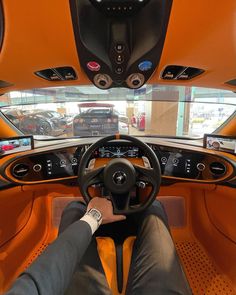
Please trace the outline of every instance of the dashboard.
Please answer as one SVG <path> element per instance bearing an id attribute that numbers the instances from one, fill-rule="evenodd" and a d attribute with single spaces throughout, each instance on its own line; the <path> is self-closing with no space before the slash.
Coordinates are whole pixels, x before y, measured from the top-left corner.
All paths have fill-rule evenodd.
<path id="1" fill-rule="evenodd" d="M 149 142 L 147 143 L 155 153 L 159 161 L 163 180 L 174 181 L 188 181 L 214 183 L 221 182 L 233 177 L 235 174 L 235 164 L 231 157 L 217 155 L 215 152 L 200 148 L 194 148 L 183 145 L 168 143 L 168 145 L 158 144 Z M 84 152 L 91 144 L 73 144 L 72 146 L 68 146 L 55 149 L 53 146 L 48 147 L 47 151 L 37 151 L 37 149 L 23 155 L 17 155 L 2 166 L 1 175 L 12 182 L 28 184 L 75 179 L 77 178 L 78 166 L 81 158 Z M 141 159 L 146 157 L 145 151 L 125 141 L 114 141 L 94 151 L 91 159 L 101 159 L 108 161 L 114 158 L 128 158 L 131 162 L 135 159 Z"/>

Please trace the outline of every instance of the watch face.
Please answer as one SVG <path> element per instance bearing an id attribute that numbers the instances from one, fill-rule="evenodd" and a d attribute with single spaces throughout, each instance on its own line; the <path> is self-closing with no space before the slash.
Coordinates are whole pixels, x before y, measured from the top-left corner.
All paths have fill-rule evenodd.
<path id="1" fill-rule="evenodd" d="M 94 218 L 99 222 L 100 221 L 102 217 L 100 212 L 99 211 L 95 209 L 91 209 L 89 212 L 93 217 Z"/>

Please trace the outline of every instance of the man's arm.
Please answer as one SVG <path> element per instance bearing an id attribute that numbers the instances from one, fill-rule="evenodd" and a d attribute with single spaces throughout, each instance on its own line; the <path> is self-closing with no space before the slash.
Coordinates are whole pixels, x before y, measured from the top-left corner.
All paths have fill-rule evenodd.
<path id="1" fill-rule="evenodd" d="M 97 229 L 99 225 L 96 226 L 96 221 L 90 221 L 86 216 L 77 221 L 68 227 L 43 253 L 29 268 L 25 270 L 22 274 L 16 281 L 13 286 L 5 295 L 21 295 L 25 294 L 36 295 L 55 295 L 64 294 L 69 284 L 77 265 L 80 261 L 88 247 L 91 241 L 93 232 Z M 100 198 L 93 198 L 88 206 L 88 210 L 94 208 L 101 211 L 103 223 L 107 223 L 121 220 L 126 218 L 123 216 L 113 215 L 113 209 L 110 201 Z"/>
<path id="2" fill-rule="evenodd" d="M 77 264 L 81 259 L 85 252 L 92 238 L 92 232 L 90 226 L 85 222 L 79 220 L 71 225 L 57 238 L 55 242 L 48 246 L 48 247 L 44 252 L 17 280 L 10 291 L 6 294 L 13 295 L 29 294 L 52 295 L 63 294 L 69 283 L 75 270 Z"/>

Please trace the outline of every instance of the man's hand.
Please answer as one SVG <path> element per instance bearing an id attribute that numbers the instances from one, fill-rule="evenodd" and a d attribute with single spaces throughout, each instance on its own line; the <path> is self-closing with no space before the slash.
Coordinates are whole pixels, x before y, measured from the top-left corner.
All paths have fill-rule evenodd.
<path id="1" fill-rule="evenodd" d="M 89 203 L 87 209 L 87 211 L 91 209 L 92 208 L 94 208 L 100 211 L 102 215 L 102 224 L 105 224 L 123 220 L 127 219 L 126 218 L 126 216 L 122 215 L 114 215 L 113 212 L 112 202 L 104 198 L 94 197 Z"/>

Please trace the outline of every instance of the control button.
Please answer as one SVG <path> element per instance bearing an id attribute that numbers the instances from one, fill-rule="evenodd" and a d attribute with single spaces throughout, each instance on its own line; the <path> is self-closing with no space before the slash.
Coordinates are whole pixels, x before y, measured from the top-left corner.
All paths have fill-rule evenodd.
<path id="1" fill-rule="evenodd" d="M 161 164 L 165 165 L 167 163 L 168 159 L 166 157 L 162 157 L 161 160 Z"/>
<path id="2" fill-rule="evenodd" d="M 145 80 L 145 78 L 143 74 L 139 73 L 135 73 L 130 75 L 129 75 L 127 79 L 126 78 L 126 82 L 128 86 L 129 87 L 133 89 L 136 89 L 140 87 L 144 84 Z"/>
<path id="3" fill-rule="evenodd" d="M 192 160 L 188 159 L 186 161 L 186 168 L 191 168 L 191 161 Z"/>
<path id="4" fill-rule="evenodd" d="M 136 184 L 139 188 L 144 189 L 146 187 L 146 183 L 142 181 L 137 182 Z"/>
<path id="5" fill-rule="evenodd" d="M 94 80 L 94 84 L 98 87 L 102 89 L 106 89 L 110 87 L 111 86 L 113 81 L 112 80 L 110 76 L 106 74 L 97 74 L 96 76 L 95 74 Z"/>
<path id="6" fill-rule="evenodd" d="M 121 55 L 118 55 L 116 58 L 116 63 L 120 64 L 123 63 L 124 59 L 125 58 Z"/>
<path id="7" fill-rule="evenodd" d="M 178 77 L 179 80 L 189 80 L 189 75 L 184 73 L 179 76 Z"/>
<path id="8" fill-rule="evenodd" d="M 174 74 L 170 72 L 169 72 L 165 73 L 165 75 L 163 77 L 163 79 L 173 79 L 174 78 Z"/>
<path id="9" fill-rule="evenodd" d="M 62 166 L 66 166 L 66 160 L 61 160 L 60 163 L 61 168 Z"/>
<path id="10" fill-rule="evenodd" d="M 50 80 L 54 81 L 58 81 L 61 80 L 60 77 L 56 76 L 58 75 L 54 73 L 50 76 Z"/>
<path id="11" fill-rule="evenodd" d="M 33 166 L 33 170 L 36 172 L 40 172 L 42 169 L 42 165 L 40 164 L 36 164 Z"/>
<path id="12" fill-rule="evenodd" d="M 119 43 L 117 45 L 116 43 L 115 50 L 119 53 L 123 52 L 124 48 L 124 45 Z"/>
<path id="13" fill-rule="evenodd" d="M 173 164 L 173 165 L 177 166 L 179 162 L 179 159 L 177 158 L 173 158 L 172 162 Z"/>
<path id="14" fill-rule="evenodd" d="M 198 163 L 197 165 L 197 169 L 200 171 L 204 171 L 206 167 L 205 168 L 205 164 L 201 163 Z"/>
<path id="15" fill-rule="evenodd" d="M 172 80 L 176 78 L 177 76 L 178 78 L 178 75 L 182 74 L 186 68 L 181 66 L 167 66 L 164 70 L 161 76 L 162 76 L 162 79 Z"/>
<path id="16" fill-rule="evenodd" d="M 94 61 L 91 61 L 87 63 L 87 68 L 91 71 L 95 72 L 99 71 L 101 67 L 100 64 Z"/>
<path id="17" fill-rule="evenodd" d="M 106 81 L 105 80 L 101 80 L 100 79 L 99 84 L 101 87 L 105 87 L 106 85 Z"/>
<path id="18" fill-rule="evenodd" d="M 77 164 L 77 158 L 72 158 L 71 161 L 72 165 L 75 164 L 73 165 Z"/>
<path id="19" fill-rule="evenodd" d="M 138 86 L 140 82 L 139 79 L 135 79 L 134 81 L 133 79 L 133 84 L 134 86 Z"/>
<path id="20" fill-rule="evenodd" d="M 147 71 L 151 69 L 153 65 L 152 62 L 147 60 L 148 61 L 144 61 L 139 64 L 138 67 L 140 71 Z"/>
<path id="21" fill-rule="evenodd" d="M 65 79 L 68 80 L 75 80 L 76 78 L 73 73 L 69 72 L 68 71 L 65 75 Z"/>
<path id="22" fill-rule="evenodd" d="M 118 74 L 122 74 L 123 72 L 123 68 L 121 67 L 117 67 L 115 70 L 116 73 Z"/>

